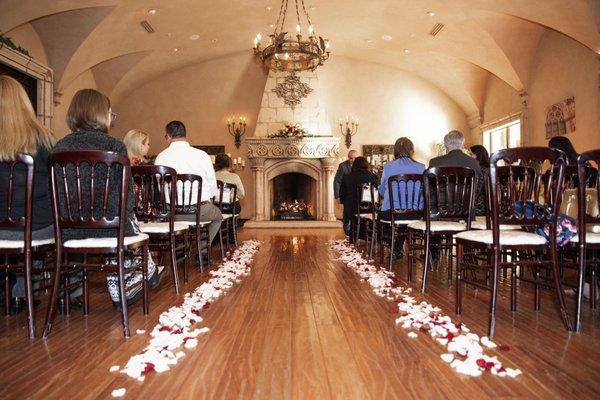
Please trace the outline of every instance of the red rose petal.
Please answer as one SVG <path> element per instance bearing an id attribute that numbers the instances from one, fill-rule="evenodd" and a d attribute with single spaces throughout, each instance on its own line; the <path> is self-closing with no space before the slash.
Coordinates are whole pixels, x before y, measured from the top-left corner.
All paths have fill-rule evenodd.
<path id="1" fill-rule="evenodd" d="M 165 331 L 170 332 L 172 331 L 172 327 L 166 326 L 161 326 L 159 329 L 159 331 Z"/>
<path id="2" fill-rule="evenodd" d="M 483 359 L 478 359 L 477 361 L 476 359 L 476 364 L 481 368 L 486 368 L 486 361 Z"/>
<path id="3" fill-rule="evenodd" d="M 188 340 L 192 339 L 192 337 L 184 337 L 183 341 L 184 345 Z"/>
<path id="4" fill-rule="evenodd" d="M 497 347 L 501 350 L 504 351 L 509 351 L 511 348 L 511 346 L 507 344 L 501 344 Z"/>
<path id="5" fill-rule="evenodd" d="M 424 325 L 420 327 L 419 330 L 423 332 L 428 332 L 430 329 L 429 325 Z"/>
<path id="6" fill-rule="evenodd" d="M 194 315 L 199 316 L 200 316 L 200 310 L 198 309 L 192 309 L 191 311 Z"/>
<path id="7" fill-rule="evenodd" d="M 486 370 L 490 370 L 494 367 L 495 363 L 493 362 L 486 362 L 485 366 Z"/>
<path id="8" fill-rule="evenodd" d="M 445 338 L 449 340 L 451 340 L 456 336 L 453 333 L 449 332 L 448 332 Z"/>
<path id="9" fill-rule="evenodd" d="M 150 362 L 146 362 L 143 370 L 142 373 L 145 374 L 147 373 L 155 370 L 155 366 L 154 364 Z"/>
<path id="10" fill-rule="evenodd" d="M 504 367 L 503 366 L 497 369 L 498 374 L 499 373 L 502 372 L 505 372 L 506 371 Z"/>
<path id="11" fill-rule="evenodd" d="M 182 329 L 178 328 L 177 329 L 173 329 L 171 332 L 171 335 L 179 334 L 183 333 Z"/>
<path id="12" fill-rule="evenodd" d="M 388 310 L 389 314 L 393 314 L 392 315 L 399 313 L 398 312 L 395 308 L 389 308 Z"/>
<path id="13" fill-rule="evenodd" d="M 208 309 L 210 306 L 210 302 L 208 302 L 203 305 L 203 309 Z"/>

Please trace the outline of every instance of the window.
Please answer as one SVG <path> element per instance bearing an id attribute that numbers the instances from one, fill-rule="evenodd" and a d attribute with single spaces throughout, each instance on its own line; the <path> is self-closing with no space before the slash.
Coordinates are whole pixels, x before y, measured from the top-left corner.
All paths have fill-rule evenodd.
<path id="1" fill-rule="evenodd" d="M 483 146 L 487 149 L 490 154 L 501 149 L 519 147 L 521 143 L 521 127 L 520 118 L 483 131 Z"/>

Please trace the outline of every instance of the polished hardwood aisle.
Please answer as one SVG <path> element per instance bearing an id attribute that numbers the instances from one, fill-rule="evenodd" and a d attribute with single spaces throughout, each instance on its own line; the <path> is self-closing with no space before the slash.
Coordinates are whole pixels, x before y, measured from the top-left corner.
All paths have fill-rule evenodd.
<path id="1" fill-rule="evenodd" d="M 148 335 L 134 335 L 128 342 L 122 338 L 119 314 L 108 304 L 105 286 L 99 278 L 93 286 L 91 314 L 86 318 L 76 309 L 69 319 L 58 315 L 52 336 L 47 340 L 27 341 L 24 315 L 5 317 L 0 327 L 0 399 L 79 399 L 110 398 L 112 389 L 127 388 L 126 399 L 386 399 L 565 398 L 600 398 L 600 324 L 596 315 L 586 307 L 583 334 L 570 334 L 564 331 L 548 294 L 544 293 L 541 312 L 532 312 L 531 287 L 519 287 L 519 313 L 511 314 L 505 289 L 501 295 L 496 342 L 511 344 L 512 350 L 498 353 L 506 366 L 522 368 L 524 375 L 516 379 L 495 377 L 488 374 L 478 378 L 461 377 L 439 358 L 444 349 L 423 334 L 412 340 L 403 329 L 395 326 L 394 304 L 380 299 L 350 270 L 335 260 L 326 242 L 341 235 L 335 230 L 244 231 L 240 238 L 259 238 L 263 244 L 253 263 L 251 274 L 204 312 L 204 325 L 212 330 L 201 337 L 197 349 L 187 350 L 184 359 L 170 371 L 161 374 L 151 373 L 142 383 L 108 371 L 113 364 L 122 365 L 147 344 Z M 159 289 L 151 292 L 150 314 L 144 317 L 138 304 L 131 307 L 131 329 L 152 329 L 161 311 L 177 302 L 170 279 L 164 279 Z M 485 333 L 488 294 L 466 289 L 463 320 L 477 334 Z M 430 293 L 417 296 L 443 308 L 444 312 L 453 317 L 454 289 L 443 281 L 444 271 L 433 275 Z M 200 284 L 208 275 L 193 271 L 186 291 Z M 39 332 L 42 324 L 43 304 L 37 310 Z M 398 270 L 401 278 L 405 276 L 405 265 Z"/>

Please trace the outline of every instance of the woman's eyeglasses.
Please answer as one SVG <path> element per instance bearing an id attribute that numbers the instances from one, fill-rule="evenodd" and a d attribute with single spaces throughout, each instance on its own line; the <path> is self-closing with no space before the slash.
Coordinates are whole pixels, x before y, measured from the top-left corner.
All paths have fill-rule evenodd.
<path id="1" fill-rule="evenodd" d="M 110 113 L 111 121 L 113 121 L 113 122 L 117 119 L 117 115 L 119 114 L 116 113 L 111 111 Z"/>

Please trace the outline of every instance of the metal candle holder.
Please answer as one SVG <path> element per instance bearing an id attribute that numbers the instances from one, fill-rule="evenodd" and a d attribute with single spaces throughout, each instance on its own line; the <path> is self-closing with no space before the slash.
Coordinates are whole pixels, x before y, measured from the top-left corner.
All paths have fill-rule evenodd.
<path id="1" fill-rule="evenodd" d="M 341 134 L 345 137 L 345 143 L 348 150 L 351 146 L 352 138 L 358 131 L 359 123 L 357 118 L 351 117 L 353 118 L 346 117 L 345 123 L 341 117 L 339 123 L 340 130 Z"/>
<path id="2" fill-rule="evenodd" d="M 231 117 L 227 119 L 227 125 L 229 133 L 234 137 L 234 143 L 236 148 L 240 148 L 241 144 L 241 137 L 245 134 L 246 128 L 246 117 L 239 117 L 239 121 L 236 121 L 236 117 Z"/>

